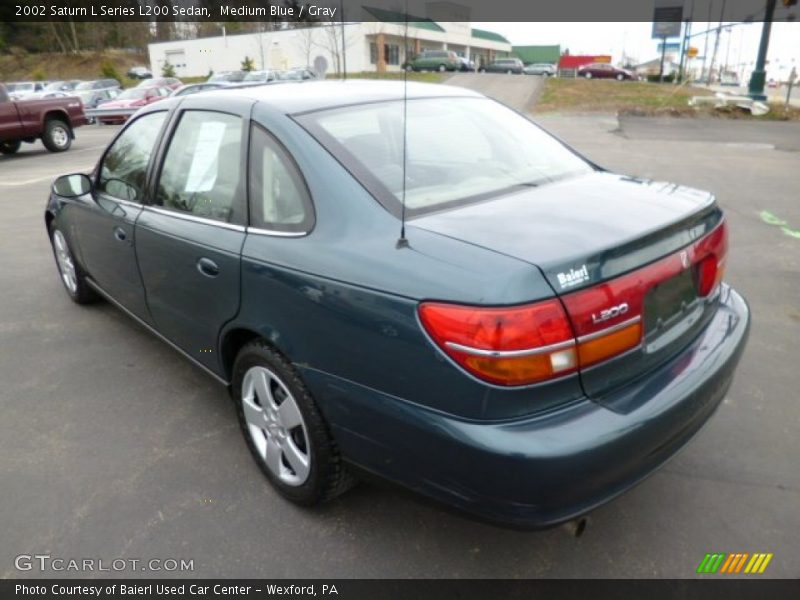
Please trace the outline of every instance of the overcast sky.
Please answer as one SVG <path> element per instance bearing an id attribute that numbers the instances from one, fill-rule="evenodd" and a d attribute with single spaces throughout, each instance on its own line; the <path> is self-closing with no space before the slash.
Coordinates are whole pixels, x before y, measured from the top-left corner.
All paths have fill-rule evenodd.
<path id="1" fill-rule="evenodd" d="M 638 22 L 606 23 L 588 22 L 552 23 L 492 22 L 488 23 L 473 23 L 473 26 L 497 32 L 505 36 L 515 45 L 539 45 L 560 44 L 563 50 L 567 47 L 571 54 L 611 54 L 614 62 L 619 61 L 623 53 L 640 63 L 658 56 L 657 48 L 658 40 L 651 39 L 652 23 Z M 717 62 L 724 62 L 727 54 L 729 65 L 755 62 L 763 23 L 733 25 L 729 33 L 723 32 L 718 49 Z M 800 72 L 800 23 L 773 23 L 768 59 L 775 65 L 791 65 L 793 60 Z M 705 35 L 694 37 L 692 43 L 703 55 Z M 692 33 L 709 30 L 709 23 L 696 22 L 692 24 Z M 715 35 L 709 35 L 708 40 L 708 52 L 709 60 L 713 50 Z M 710 27 L 716 28 L 719 22 L 713 22 Z M 679 42 L 676 38 L 670 42 Z"/>

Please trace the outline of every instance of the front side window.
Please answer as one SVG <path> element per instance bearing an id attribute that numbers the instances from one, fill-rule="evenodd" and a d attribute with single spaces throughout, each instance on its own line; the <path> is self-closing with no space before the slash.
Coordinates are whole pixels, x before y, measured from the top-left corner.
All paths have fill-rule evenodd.
<path id="1" fill-rule="evenodd" d="M 98 180 L 98 191 L 115 198 L 142 203 L 145 194 L 147 170 L 156 140 L 166 117 L 167 112 L 157 112 L 144 115 L 129 125 L 117 139 L 105 155 Z"/>
<path id="2" fill-rule="evenodd" d="M 287 152 L 272 136 L 259 126 L 253 126 L 250 145 L 250 214 L 251 224 L 257 228 L 283 232 L 301 233 L 308 232 L 313 226 L 313 211 L 309 194 L 298 168 Z"/>
<path id="3" fill-rule="evenodd" d="M 447 97 L 433 99 L 421 98 L 408 101 L 404 137 L 404 113 L 402 100 L 330 109 L 298 116 L 297 120 L 359 179 L 362 184 L 384 205 L 398 213 L 403 198 L 403 138 L 407 140 L 405 175 L 405 202 L 409 216 L 532 187 L 573 175 L 591 172 L 591 166 L 527 119 L 494 101 L 482 98 Z"/>
<path id="4" fill-rule="evenodd" d="M 171 139 L 159 180 L 154 204 L 170 210 L 225 222 L 244 222 L 242 159 L 242 144 L 243 126 L 241 117 L 216 112 L 192 110 L 183 113 Z"/>

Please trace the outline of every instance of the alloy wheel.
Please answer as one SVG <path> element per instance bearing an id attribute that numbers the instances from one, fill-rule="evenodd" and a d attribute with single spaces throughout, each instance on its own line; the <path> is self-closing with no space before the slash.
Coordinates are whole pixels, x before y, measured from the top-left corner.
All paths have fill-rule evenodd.
<path id="1" fill-rule="evenodd" d="M 77 276 L 74 262 L 64 237 L 60 230 L 56 230 L 53 235 L 53 241 L 58 267 L 64 284 L 70 293 L 75 294 L 78 287 Z"/>
<path id="2" fill-rule="evenodd" d="M 245 373 L 242 385 L 242 406 L 248 432 L 259 456 L 264 462 L 271 473 L 283 483 L 292 486 L 300 486 L 307 480 L 311 469 L 311 455 L 307 428 L 297 403 L 288 388 L 275 373 L 263 366 L 253 366 Z"/>

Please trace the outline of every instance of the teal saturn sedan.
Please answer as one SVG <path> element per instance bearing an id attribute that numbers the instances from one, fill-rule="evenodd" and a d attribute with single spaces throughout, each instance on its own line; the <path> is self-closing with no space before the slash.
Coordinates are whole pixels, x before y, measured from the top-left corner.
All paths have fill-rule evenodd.
<path id="1" fill-rule="evenodd" d="M 476 93 L 454 87 L 396 82 L 322 81 L 214 91 L 165 100 L 139 110 L 105 150 L 92 173 L 65 175 L 55 181 L 44 216 L 59 275 L 70 298 L 79 304 L 105 298 L 228 388 L 236 405 L 243 435 L 259 467 L 280 495 L 308 506 L 336 496 L 364 475 L 379 476 L 485 520 L 525 528 L 542 528 L 577 518 L 635 485 L 680 450 L 720 406 L 746 342 L 749 324 L 748 304 L 722 280 L 728 254 L 727 221 L 713 194 L 673 184 L 610 173 L 543 131 L 526 117 Z"/>

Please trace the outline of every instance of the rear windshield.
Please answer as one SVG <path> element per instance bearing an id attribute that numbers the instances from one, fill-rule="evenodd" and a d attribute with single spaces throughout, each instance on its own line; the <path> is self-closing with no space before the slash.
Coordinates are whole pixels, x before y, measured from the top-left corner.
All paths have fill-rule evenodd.
<path id="1" fill-rule="evenodd" d="M 521 115 L 488 98 L 445 98 L 408 100 L 405 202 L 408 216 L 412 216 L 484 199 L 590 171 L 593 167 Z M 403 133 L 404 109 L 402 101 L 391 101 L 326 110 L 297 116 L 297 120 L 351 172 L 388 209 L 398 214 L 403 198 Z"/>

